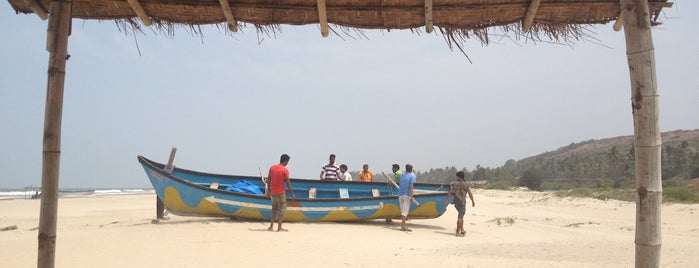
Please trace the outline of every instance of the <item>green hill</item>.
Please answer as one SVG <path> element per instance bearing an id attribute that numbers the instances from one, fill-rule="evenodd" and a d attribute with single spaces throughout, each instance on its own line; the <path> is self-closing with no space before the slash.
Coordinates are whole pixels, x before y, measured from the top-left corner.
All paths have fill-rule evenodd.
<path id="1" fill-rule="evenodd" d="M 620 152 L 627 152 L 631 151 L 633 144 L 633 136 L 623 136 L 596 140 L 594 139 L 577 143 L 572 143 L 569 145 L 561 147 L 554 151 L 544 153 L 519 160 L 524 162 L 533 161 L 540 158 L 549 159 L 564 159 L 576 155 L 580 157 L 593 157 L 607 154 L 615 146 Z M 663 150 L 669 146 L 673 148 L 681 147 L 682 143 L 686 142 L 689 152 L 696 153 L 699 149 L 699 130 L 677 130 L 661 133 Z"/>
<path id="2" fill-rule="evenodd" d="M 477 166 L 475 170 L 459 169 L 465 171 L 469 180 L 488 181 L 491 186 L 496 188 L 523 185 L 539 190 L 552 190 L 571 189 L 583 187 L 594 188 L 632 188 L 634 184 L 634 157 L 633 136 L 623 136 L 613 138 L 595 139 L 567 145 L 550 152 L 546 152 L 519 160 L 508 160 L 504 165 L 494 168 Z M 676 130 L 662 133 L 662 174 L 664 185 L 667 180 L 668 185 L 686 185 L 688 180 L 699 177 L 699 130 Z M 454 167 L 444 169 L 433 169 L 427 172 L 418 173 L 420 181 L 435 182 L 447 182 L 458 169 Z M 526 185 L 530 177 L 535 177 L 534 185 Z"/>

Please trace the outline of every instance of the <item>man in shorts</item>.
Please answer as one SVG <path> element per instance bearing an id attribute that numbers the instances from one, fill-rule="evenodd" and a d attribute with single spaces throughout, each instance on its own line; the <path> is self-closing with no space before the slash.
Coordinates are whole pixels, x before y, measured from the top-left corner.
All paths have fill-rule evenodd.
<path id="1" fill-rule="evenodd" d="M 285 214 L 287 207 L 286 189 L 284 186 L 284 181 L 292 195 L 292 199 L 295 200 L 295 196 L 289 177 L 289 172 L 286 166 L 288 165 L 290 158 L 286 153 L 280 156 L 280 163 L 270 167 L 268 175 L 269 181 L 267 185 L 267 191 L 270 195 L 272 202 L 272 209 L 271 213 L 269 231 L 273 231 L 273 226 L 276 217 L 278 224 L 277 232 L 284 231 L 289 231 L 282 228 L 283 218 Z"/>
<path id="2" fill-rule="evenodd" d="M 405 169 L 405 173 L 400 175 L 399 186 L 399 191 L 398 195 L 401 214 L 402 218 L 401 231 L 410 231 L 412 230 L 406 227 L 406 223 L 411 204 L 411 200 L 413 199 L 414 185 L 416 181 L 416 177 L 413 172 L 413 168 L 411 164 L 406 164 Z"/>
<path id="3" fill-rule="evenodd" d="M 466 197 L 467 193 L 471 201 L 473 207 L 475 207 L 475 202 L 471 190 L 470 186 L 465 180 L 465 176 L 464 172 L 460 171 L 456 173 L 457 180 L 451 184 L 449 193 L 448 194 L 444 205 L 448 206 L 451 195 L 454 194 L 454 205 L 458 212 L 457 225 L 456 231 L 455 235 L 459 237 L 463 237 L 466 233 L 463 226 L 463 219 L 465 215 L 466 209 Z"/>

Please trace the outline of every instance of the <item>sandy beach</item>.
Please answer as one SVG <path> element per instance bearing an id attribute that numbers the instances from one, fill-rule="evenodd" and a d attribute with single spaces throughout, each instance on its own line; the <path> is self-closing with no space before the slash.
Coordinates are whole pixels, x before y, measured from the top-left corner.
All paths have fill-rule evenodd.
<path id="1" fill-rule="evenodd" d="M 556 197 L 550 193 L 523 191 L 501 191 L 476 189 L 474 193 L 477 207 L 469 207 L 465 220 L 466 237 L 454 237 L 456 211 L 451 205 L 446 214 L 437 219 L 408 221 L 412 232 L 398 232 L 399 221 L 389 225 L 381 220 L 352 223 L 284 223 L 289 232 L 267 232 L 268 223 L 215 218 L 182 217 L 171 215 L 169 220 L 153 225 L 155 196 L 151 194 L 118 196 L 60 198 L 55 267 L 277 267 L 281 265 L 288 267 L 573 267 L 634 267 L 635 204 L 623 201 Z M 39 212 L 40 200 L 0 200 L 0 228 L 16 225 L 17 229 L 0 232 L 0 267 L 36 267 Z M 667 204 L 662 207 L 662 246 L 661 267 L 695 267 L 699 260 L 699 205 Z"/>

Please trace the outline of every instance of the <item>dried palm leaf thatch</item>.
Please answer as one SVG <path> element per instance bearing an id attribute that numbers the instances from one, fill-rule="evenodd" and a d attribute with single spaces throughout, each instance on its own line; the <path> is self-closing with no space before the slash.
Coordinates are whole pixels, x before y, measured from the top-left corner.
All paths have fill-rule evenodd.
<path id="1" fill-rule="evenodd" d="M 451 49 L 455 46 L 461 50 L 466 39 L 474 38 L 487 45 L 495 29 L 508 38 L 538 41 L 545 40 L 568 43 L 572 40 L 578 40 L 586 37 L 585 24 L 605 24 L 618 18 L 620 10 L 618 0 L 541 0 L 536 10 L 531 29 L 524 29 L 522 24 L 532 0 L 434 0 L 432 10 L 432 23 L 444 37 Z M 156 31 L 172 36 L 176 27 L 185 27 L 195 34 L 201 34 L 201 25 L 213 25 L 220 27 L 233 22 L 237 28 L 254 27 L 258 34 L 276 37 L 281 30 L 281 25 L 302 25 L 319 23 L 320 19 L 316 0 L 222 0 L 228 1 L 234 21 L 227 20 L 219 0 L 131 0 L 140 3 Z M 379 29 L 383 30 L 408 29 L 419 35 L 425 23 L 425 0 L 327 0 L 326 7 L 330 31 L 339 36 L 364 37 L 362 29 Z M 126 0 L 73 0 L 72 13 L 73 18 L 104 20 L 115 20 L 122 30 L 142 31 L 143 25 L 132 5 Z M 38 13 L 32 10 L 31 5 L 36 5 L 45 11 L 50 0 L 8 0 L 17 13 Z M 666 0 L 648 0 L 654 25 L 662 8 L 673 6 Z"/>

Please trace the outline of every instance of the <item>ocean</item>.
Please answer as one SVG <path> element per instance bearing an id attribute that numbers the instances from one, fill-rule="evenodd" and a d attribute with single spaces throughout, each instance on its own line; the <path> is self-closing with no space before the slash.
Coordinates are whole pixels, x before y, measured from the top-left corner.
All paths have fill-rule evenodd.
<path id="1" fill-rule="evenodd" d="M 154 194 L 155 190 L 151 188 L 104 188 L 100 189 L 82 188 L 68 188 L 64 189 L 59 189 L 59 198 L 74 197 L 101 196 L 118 195 L 131 195 L 150 194 Z M 0 200 L 5 199 L 33 199 L 39 197 L 36 195 L 42 191 L 38 188 L 27 187 L 22 189 L 0 189 Z"/>

